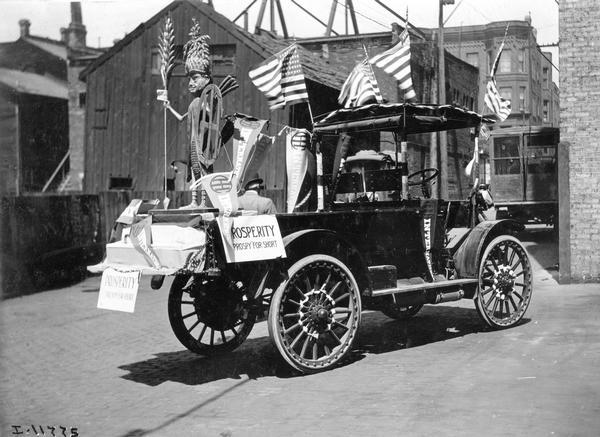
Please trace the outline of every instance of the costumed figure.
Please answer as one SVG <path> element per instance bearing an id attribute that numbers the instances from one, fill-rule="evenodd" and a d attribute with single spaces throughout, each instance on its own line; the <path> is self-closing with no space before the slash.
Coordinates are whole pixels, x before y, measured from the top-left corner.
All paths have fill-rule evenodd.
<path id="1" fill-rule="evenodd" d="M 194 23 L 190 31 L 190 40 L 184 45 L 183 54 L 186 74 L 189 78 L 188 90 L 194 97 L 185 114 L 179 114 L 170 104 L 167 99 L 164 103 L 166 107 L 180 122 L 187 118 L 187 129 L 189 138 L 188 153 L 188 163 L 191 167 L 191 175 L 192 203 L 185 208 L 203 207 L 205 202 L 205 194 L 203 190 L 201 205 L 198 205 L 196 188 L 200 178 L 212 172 L 214 162 L 217 158 L 222 143 L 220 137 L 219 126 L 222 109 L 222 95 L 221 90 L 224 84 L 219 87 L 212 85 L 212 80 L 208 41 L 210 36 L 201 34 L 199 25 L 194 18 Z M 228 76 L 229 86 L 227 92 L 238 87 L 234 79 Z M 235 85 L 230 85 L 232 80 Z"/>

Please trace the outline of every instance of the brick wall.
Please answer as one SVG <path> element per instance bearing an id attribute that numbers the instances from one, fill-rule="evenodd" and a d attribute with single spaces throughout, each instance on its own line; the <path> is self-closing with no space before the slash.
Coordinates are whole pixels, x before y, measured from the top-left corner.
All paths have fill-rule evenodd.
<path id="1" fill-rule="evenodd" d="M 600 144 L 598 138 L 600 126 L 600 51 L 597 46 L 600 39 L 600 10 L 596 0 L 560 0 L 559 16 L 560 48 L 559 54 L 560 68 L 560 118 L 561 140 L 568 144 L 568 188 L 561 187 L 560 207 L 565 218 L 560 224 L 561 280 L 570 281 L 600 281 Z M 563 260 L 567 260 L 567 265 L 563 265 Z"/>

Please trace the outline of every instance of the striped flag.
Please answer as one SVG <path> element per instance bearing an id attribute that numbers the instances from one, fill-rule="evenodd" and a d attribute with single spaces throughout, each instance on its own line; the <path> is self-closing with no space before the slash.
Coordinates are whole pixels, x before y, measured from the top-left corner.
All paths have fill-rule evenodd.
<path id="1" fill-rule="evenodd" d="M 294 104 L 308 101 L 308 95 L 305 83 L 305 79 L 299 59 L 297 45 L 293 45 L 267 59 L 256 68 L 249 72 L 249 76 L 253 83 L 266 95 L 271 110 L 283 107 L 287 104 Z"/>
<path id="2" fill-rule="evenodd" d="M 416 101 L 416 94 L 413 87 L 411 75 L 410 56 L 410 36 L 406 27 L 401 34 L 399 42 L 395 46 L 384 52 L 371 58 L 369 62 L 381 68 L 387 73 L 391 75 L 399 81 L 399 86 L 404 92 L 404 100 L 409 101 Z"/>
<path id="3" fill-rule="evenodd" d="M 497 89 L 495 77 L 496 72 L 503 49 L 504 48 L 505 38 L 504 38 L 501 44 L 497 55 L 492 66 L 492 72 L 490 81 L 488 81 L 486 88 L 486 93 L 484 99 L 484 101 L 487 106 L 502 123 L 511 113 L 511 104 L 510 100 L 504 99 L 499 93 Z"/>
<path id="4" fill-rule="evenodd" d="M 377 82 L 367 58 L 356 65 L 346 80 L 342 87 L 338 100 L 340 104 L 347 108 L 361 106 L 374 99 L 378 103 L 383 103 L 383 99 Z"/>

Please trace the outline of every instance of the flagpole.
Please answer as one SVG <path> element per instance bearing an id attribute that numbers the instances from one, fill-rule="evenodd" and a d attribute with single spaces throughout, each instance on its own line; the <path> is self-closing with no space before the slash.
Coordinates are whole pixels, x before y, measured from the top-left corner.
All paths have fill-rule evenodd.
<path id="1" fill-rule="evenodd" d="M 471 204 L 471 227 L 475 227 L 477 223 L 477 219 L 476 196 L 477 189 L 479 182 L 479 150 L 478 143 L 479 129 L 479 125 L 475 133 L 474 144 L 474 158 L 473 169 L 473 184 L 470 198 Z"/>
<path id="2" fill-rule="evenodd" d="M 324 209 L 324 196 L 323 173 L 323 167 L 322 154 L 320 148 L 320 142 L 317 142 L 315 146 L 315 150 L 317 181 L 317 211 Z M 307 104 L 311 123 L 311 127 L 314 127 L 314 119 L 310 102 L 310 97 L 307 97 Z"/>
<path id="3" fill-rule="evenodd" d="M 403 169 L 406 165 L 406 172 L 403 172 L 401 177 L 402 187 L 402 199 L 408 199 L 408 177 L 407 154 L 407 145 L 406 122 L 406 91 L 402 89 L 403 97 L 403 127 L 401 139 L 400 161 L 403 163 Z M 408 34 L 408 6 L 406 12 L 406 31 Z M 397 152 L 397 141 L 396 143 L 396 154 Z"/>

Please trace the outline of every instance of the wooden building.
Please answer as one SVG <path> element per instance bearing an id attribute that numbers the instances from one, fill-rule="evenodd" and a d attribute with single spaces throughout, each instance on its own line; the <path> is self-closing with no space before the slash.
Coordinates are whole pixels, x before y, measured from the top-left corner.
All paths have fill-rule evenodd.
<path id="1" fill-rule="evenodd" d="M 217 84 L 227 75 L 237 77 L 240 87 L 224 98 L 224 114 L 239 112 L 270 120 L 269 135 L 276 135 L 284 125 L 306 127 L 309 121 L 307 104 L 300 104 L 270 112 L 265 96 L 248 79 L 248 71 L 291 43 L 246 32 L 218 13 L 210 6 L 199 1 L 188 0 L 173 2 L 147 21 L 139 26 L 82 72 L 81 77 L 87 82 L 86 147 L 85 191 L 93 193 L 116 188 L 162 191 L 164 183 L 163 106 L 156 99 L 156 90 L 162 87 L 159 72 L 158 38 L 166 17 L 170 16 L 174 25 L 176 50 L 179 58 L 170 81 L 168 93 L 171 104 L 181 113 L 185 112 L 191 100 L 181 58 L 181 48 L 187 41 L 193 17 L 198 20 L 202 32 L 210 36 L 213 78 Z M 301 48 L 301 56 L 313 113 L 317 114 L 335 109 L 337 96 L 345 77 L 330 67 L 318 57 Z M 278 138 L 267 157 L 261 172 L 268 190 L 284 192 L 285 150 L 283 138 Z M 180 123 L 169 114 L 167 121 L 167 162 L 186 157 L 187 141 L 185 122 Z M 232 168 L 224 158 L 215 163 L 215 171 Z M 174 172 L 169 168 L 168 178 L 174 178 Z"/>
<path id="2" fill-rule="evenodd" d="M 213 7 L 198 0 L 179 0 L 172 3 L 134 30 L 81 73 L 81 77 L 87 84 L 86 130 L 85 137 L 85 192 L 95 193 L 112 189 L 130 189 L 138 191 L 162 191 L 164 187 L 164 151 L 163 105 L 156 100 L 156 90 L 162 87 L 159 71 L 158 39 L 167 15 L 173 20 L 178 59 L 168 90 L 170 102 L 180 113 L 184 113 L 191 100 L 181 58 L 182 47 L 187 41 L 193 17 L 198 20 L 202 32 L 210 36 L 213 78 L 217 84 L 227 75 L 235 76 L 241 87 L 224 98 L 224 114 L 243 113 L 270 120 L 268 135 L 277 135 L 283 126 L 310 127 L 310 118 L 307 104 L 299 104 L 270 112 L 265 97 L 248 78 L 248 71 L 292 42 L 266 33 L 259 35 L 249 33 L 215 11 Z M 341 86 L 356 63 L 364 54 L 361 44 L 366 40 L 372 55 L 389 48 L 393 40 L 393 31 L 372 36 L 330 37 L 323 39 L 299 39 L 300 55 L 305 75 L 313 116 L 339 108 L 337 100 Z M 421 34 L 421 39 L 413 40 L 413 79 L 419 100 L 431 103 L 434 93 L 436 47 L 428 35 Z M 283 138 L 277 138 L 260 172 L 271 195 L 282 210 L 285 185 L 285 150 Z M 478 95 L 471 85 L 476 82 L 477 69 L 447 53 L 447 87 L 457 86 L 463 96 Z M 188 140 L 185 126 L 168 113 L 167 124 L 167 163 L 177 159 L 185 158 Z M 467 163 L 472 152 L 469 143 L 456 140 L 451 144 L 450 156 L 456 199 L 466 195 L 466 183 L 461 182 L 462 166 Z M 429 153 L 429 138 L 422 138 L 411 156 L 415 170 L 423 167 Z M 390 102 L 399 101 L 396 80 L 378 71 L 377 75 L 382 83 L 382 90 Z M 224 154 L 215 164 L 215 171 L 232 169 Z M 175 180 L 175 172 L 169 167 L 167 178 Z M 180 176 L 176 177 L 175 187 L 181 190 Z M 475 109 L 472 97 L 469 109 Z M 324 167 L 325 174 L 332 171 Z M 324 156 L 325 165 L 330 161 Z"/>

